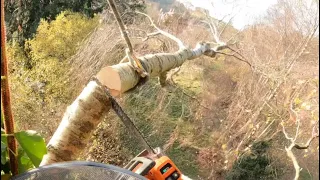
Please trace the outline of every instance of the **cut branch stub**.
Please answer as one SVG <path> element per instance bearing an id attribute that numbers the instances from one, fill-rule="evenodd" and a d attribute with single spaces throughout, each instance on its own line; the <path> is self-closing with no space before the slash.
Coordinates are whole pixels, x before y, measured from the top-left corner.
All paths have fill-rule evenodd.
<path id="1" fill-rule="evenodd" d="M 96 77 L 101 83 L 107 87 L 108 87 L 109 91 L 112 96 L 116 97 L 122 93 L 134 87 L 139 82 L 140 78 L 139 74 L 138 74 L 132 66 L 130 62 L 126 62 L 128 63 L 123 63 L 111 66 L 105 67 L 100 70 L 96 76 Z"/>

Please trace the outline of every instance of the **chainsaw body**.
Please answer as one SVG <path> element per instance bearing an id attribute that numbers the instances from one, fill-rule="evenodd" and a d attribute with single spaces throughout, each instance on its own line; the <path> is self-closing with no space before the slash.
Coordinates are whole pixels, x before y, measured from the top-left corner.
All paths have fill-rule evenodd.
<path id="1" fill-rule="evenodd" d="M 182 180 L 181 175 L 182 177 L 182 175 L 180 171 L 168 156 L 163 155 L 162 153 L 154 154 L 150 154 L 148 151 L 144 150 L 137 156 L 130 161 L 125 167 L 131 171 L 143 176 L 150 180 Z"/>

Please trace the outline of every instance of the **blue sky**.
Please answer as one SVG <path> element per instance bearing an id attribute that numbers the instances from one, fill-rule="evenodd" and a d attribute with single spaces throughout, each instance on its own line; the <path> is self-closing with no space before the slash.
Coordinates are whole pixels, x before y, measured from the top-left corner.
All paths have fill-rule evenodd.
<path id="1" fill-rule="evenodd" d="M 193 6 L 205 8 L 209 10 L 211 15 L 212 16 L 218 19 L 222 19 L 226 14 L 225 21 L 227 21 L 236 13 L 236 15 L 233 20 L 233 27 L 240 29 L 246 26 L 244 25 L 252 24 L 257 17 L 263 16 L 266 11 L 271 5 L 276 4 L 277 0 L 177 0 L 183 2 L 190 2 Z"/>

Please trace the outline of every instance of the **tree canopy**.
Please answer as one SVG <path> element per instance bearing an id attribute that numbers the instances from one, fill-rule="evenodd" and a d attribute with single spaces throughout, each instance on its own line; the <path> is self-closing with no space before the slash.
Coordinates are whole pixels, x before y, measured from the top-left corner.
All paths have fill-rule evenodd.
<path id="1" fill-rule="evenodd" d="M 5 6 L 7 33 L 7 37 L 9 41 L 14 39 L 19 42 L 20 45 L 24 45 L 25 40 L 32 37 L 36 31 L 39 24 L 41 17 L 49 21 L 54 20 L 55 18 L 61 11 L 70 10 L 70 11 L 82 13 L 89 17 L 93 17 L 95 13 L 102 12 L 107 6 L 106 1 L 100 0 L 23 0 L 25 1 L 20 0 L 16 1 L 6 1 Z M 125 0 L 123 1 L 117 0 L 120 7 L 119 10 L 124 13 L 127 10 L 144 9 L 145 5 L 143 0 Z"/>

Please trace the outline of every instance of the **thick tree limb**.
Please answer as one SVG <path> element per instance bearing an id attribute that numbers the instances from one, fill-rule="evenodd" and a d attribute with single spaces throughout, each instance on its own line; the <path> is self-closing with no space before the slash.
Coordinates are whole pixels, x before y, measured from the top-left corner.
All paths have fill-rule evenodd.
<path id="1" fill-rule="evenodd" d="M 49 142 L 47 146 L 48 152 L 44 157 L 40 165 L 41 166 L 57 162 L 68 161 L 75 159 L 79 152 L 85 148 L 88 140 L 91 136 L 93 132 L 102 119 L 102 116 L 108 112 L 111 106 L 111 104 L 108 98 L 102 88 L 94 81 L 90 81 L 75 101 L 68 107 L 66 112 L 58 128 Z"/>
<path id="2" fill-rule="evenodd" d="M 108 112 L 111 106 L 110 100 L 99 85 L 94 81 L 90 81 L 86 87 L 76 100 L 68 108 L 57 130 L 54 134 L 48 145 L 48 153 L 44 158 L 40 165 L 50 164 L 55 162 L 72 160 L 85 146 L 92 133 L 101 120 L 103 115 Z M 221 44 L 212 48 L 209 43 L 198 43 L 194 49 L 187 48 L 183 45 L 182 41 L 170 34 L 165 32 L 158 28 L 153 24 L 154 27 L 162 34 L 177 42 L 179 46 L 179 51 L 172 53 L 162 53 L 146 55 L 138 58 L 139 61 L 148 75 L 152 77 L 157 76 L 162 84 L 166 79 L 166 73 L 170 70 L 179 67 L 188 60 L 191 60 L 203 55 L 211 57 L 215 57 L 216 53 L 215 50 L 220 50 L 226 48 L 227 46 Z M 100 83 L 108 88 L 111 95 L 115 97 L 133 88 L 143 80 L 132 63 L 126 62 L 102 68 L 97 74 L 96 78 Z M 147 16 L 150 20 L 153 23 L 150 17 Z"/>
<path id="3" fill-rule="evenodd" d="M 181 66 L 185 61 L 189 60 L 194 59 L 202 55 L 206 55 L 214 58 L 215 53 L 210 47 L 207 43 L 200 43 L 193 49 L 189 49 L 185 48 L 173 53 L 162 53 L 146 55 L 142 57 L 138 57 L 147 72 L 151 77 L 160 76 L 164 78 L 163 73 L 164 73 L 174 68 Z M 116 96 L 127 91 L 132 88 L 133 88 L 139 83 L 140 77 L 134 70 L 131 64 L 127 62 L 103 68 L 97 75 L 97 77 L 101 83 L 109 88 L 111 95 Z"/>

